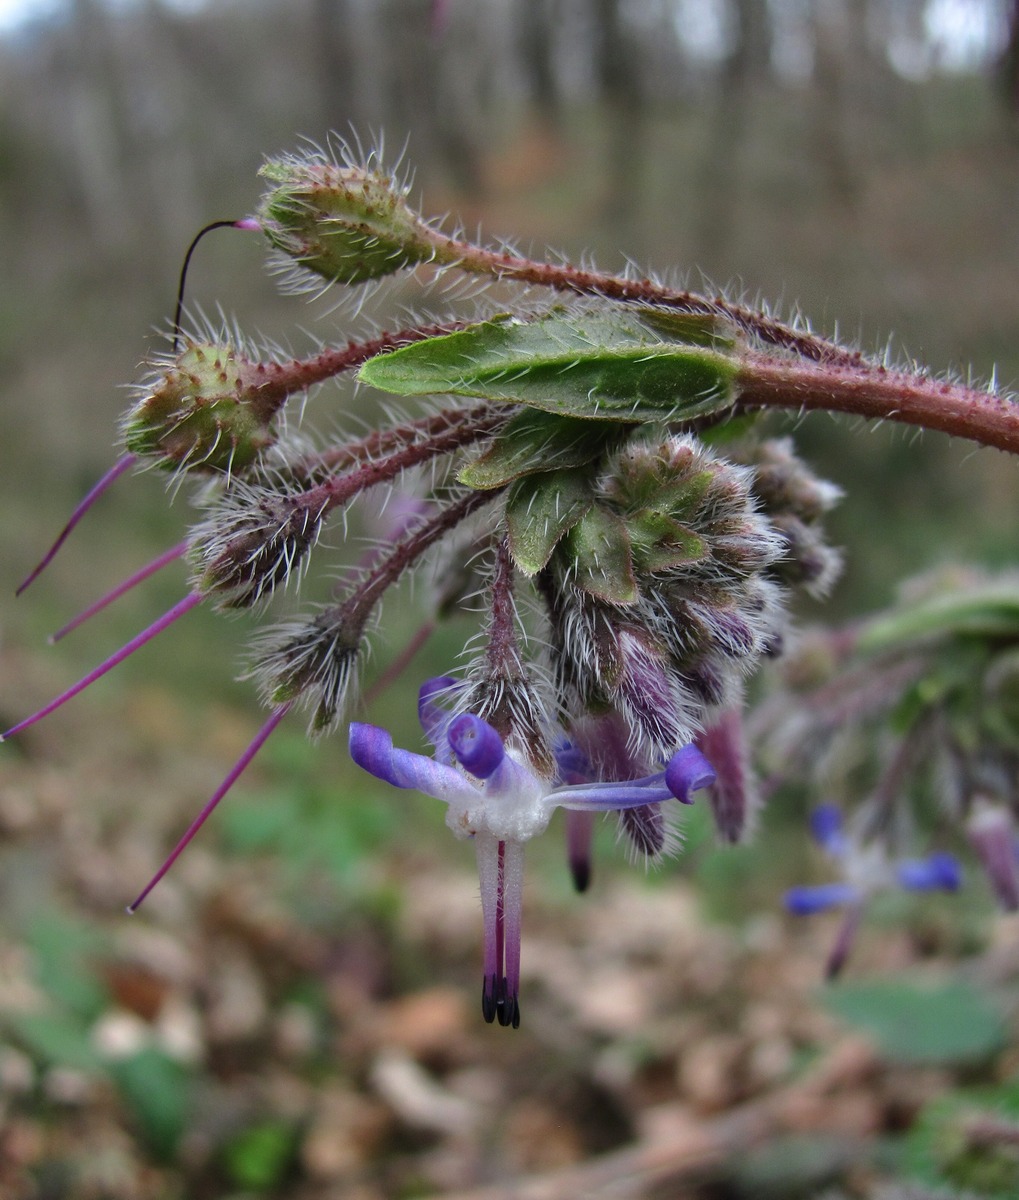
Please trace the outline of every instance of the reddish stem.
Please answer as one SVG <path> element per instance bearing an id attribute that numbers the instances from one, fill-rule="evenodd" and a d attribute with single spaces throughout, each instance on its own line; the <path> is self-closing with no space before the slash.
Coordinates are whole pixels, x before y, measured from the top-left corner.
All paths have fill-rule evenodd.
<path id="1" fill-rule="evenodd" d="M 780 407 L 806 411 L 825 410 L 842 412 L 870 419 L 891 420 L 943 432 L 1013 453 L 1019 453 L 1019 405 L 1006 397 L 922 375 L 914 375 L 861 361 L 853 365 L 807 363 L 749 352 L 743 357 L 737 376 L 738 405 L 742 409 Z"/>

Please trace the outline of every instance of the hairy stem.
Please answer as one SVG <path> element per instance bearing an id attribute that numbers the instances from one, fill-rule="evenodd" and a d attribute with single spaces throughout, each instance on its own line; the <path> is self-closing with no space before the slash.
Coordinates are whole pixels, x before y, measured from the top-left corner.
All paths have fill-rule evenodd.
<path id="1" fill-rule="evenodd" d="M 829 363 L 815 364 L 752 353 L 743 356 L 736 380 L 739 408 L 791 408 L 803 411 L 825 410 L 838 411 L 870 419 L 891 420 L 942 432 L 1013 453 L 1019 453 L 1019 404 L 1005 396 L 922 375 L 887 369 L 861 360 L 855 364 Z"/>
<path id="2" fill-rule="evenodd" d="M 472 408 L 450 408 L 398 425 L 375 430 L 361 439 L 344 443 L 314 454 L 291 465 L 290 470 L 298 480 L 307 479 L 309 483 L 326 472 L 332 474 L 348 467 L 372 463 L 399 450 L 420 445 L 442 444 L 454 448 L 464 447 L 495 431 L 508 420 L 515 410 L 504 404 L 483 404 Z"/>
<path id="3" fill-rule="evenodd" d="M 344 347 L 331 347 L 307 358 L 281 362 L 252 363 L 251 368 L 256 376 L 252 406 L 263 424 L 271 420 L 291 396 L 360 366 L 375 356 L 418 341 L 451 333 L 463 328 L 467 321 L 450 321 L 406 328 L 395 332 L 384 331 L 374 338 L 363 341 L 351 341 Z"/>
<path id="4" fill-rule="evenodd" d="M 346 622 L 350 627 L 363 627 L 370 613 L 382 596 L 421 555 L 480 507 L 494 499 L 503 489 L 492 489 L 487 491 L 468 491 L 440 510 L 436 516 L 421 524 L 397 544 L 387 556 L 343 603 Z"/>
<path id="5" fill-rule="evenodd" d="M 791 351 L 811 361 L 848 366 L 865 361 L 860 352 L 846 349 L 804 330 L 798 330 L 759 311 L 718 296 L 710 297 L 689 290 L 673 288 L 647 278 L 632 279 L 574 266 L 568 263 L 544 262 L 483 247 L 430 229 L 428 235 L 438 263 L 454 266 L 464 271 L 580 295 L 595 295 L 618 301 L 660 305 L 684 312 L 725 317 L 751 336 L 768 345 Z"/>

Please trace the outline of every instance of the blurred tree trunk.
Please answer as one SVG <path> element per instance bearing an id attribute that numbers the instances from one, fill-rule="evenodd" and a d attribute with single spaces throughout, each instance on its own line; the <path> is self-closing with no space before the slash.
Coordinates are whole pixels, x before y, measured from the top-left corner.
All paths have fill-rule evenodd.
<path id="1" fill-rule="evenodd" d="M 483 31 L 485 14 L 469 6 L 460 19 L 435 27 L 430 0 L 380 4 L 383 14 L 389 109 L 395 113 L 402 129 L 412 135 L 414 157 L 421 162 L 426 155 L 442 164 L 458 192 L 467 200 L 477 201 L 484 192 L 478 138 L 484 123 L 480 119 L 487 87 L 486 70 L 488 65 Z"/>
<path id="2" fill-rule="evenodd" d="M 559 0 L 523 0 L 517 45 L 529 101 L 542 125 L 548 130 L 559 129 L 562 114 L 555 32 L 561 17 Z"/>
<path id="3" fill-rule="evenodd" d="M 707 147 L 700 174 L 700 208 L 698 243 L 707 263 L 722 263 L 738 217 L 740 198 L 739 170 L 741 153 L 749 123 L 753 99 L 770 76 L 771 32 L 766 0 L 736 0 L 735 6 L 738 22 L 735 46 L 719 71 L 716 102 L 710 119 L 706 124 Z"/>
<path id="4" fill-rule="evenodd" d="M 848 123 L 851 113 L 864 99 L 869 58 L 866 33 L 866 0 L 814 0 L 813 15 L 815 49 L 814 92 L 811 106 L 813 154 L 831 199 L 846 208 L 851 207 L 857 194 L 858 181 L 851 151 Z"/>
<path id="5" fill-rule="evenodd" d="M 594 19 L 592 62 L 602 101 L 606 109 L 606 188 L 602 205 L 601 218 L 630 244 L 640 224 L 637 203 L 643 192 L 642 184 L 646 141 L 646 125 L 638 48 L 634 37 L 623 18 L 621 0 L 594 0 L 592 7 Z"/>
<path id="6" fill-rule="evenodd" d="M 74 0 L 68 29 L 62 45 L 62 61 L 58 61 L 49 84 L 59 99 L 57 105 L 66 124 L 64 135 L 66 161 L 71 167 L 71 182 L 78 195 L 83 232 L 108 252 L 130 241 L 134 205 L 124 186 L 121 148 L 124 142 L 123 109 L 118 96 L 119 74 L 110 15 L 98 0 Z"/>
<path id="7" fill-rule="evenodd" d="M 310 28 L 312 41 L 311 54 L 318 83 L 317 89 L 322 130 L 335 130 L 345 135 L 349 123 L 356 120 L 356 107 L 353 94 L 357 74 L 355 68 L 355 41 L 357 30 L 349 0 L 312 0 Z"/>
<path id="8" fill-rule="evenodd" d="M 1019 121 L 1019 0 L 1011 0 L 1007 11 L 1008 30 L 1006 46 L 1001 59 L 1000 72 L 1006 109 L 1014 121 Z M 1015 127 L 1019 133 L 1019 126 Z"/>

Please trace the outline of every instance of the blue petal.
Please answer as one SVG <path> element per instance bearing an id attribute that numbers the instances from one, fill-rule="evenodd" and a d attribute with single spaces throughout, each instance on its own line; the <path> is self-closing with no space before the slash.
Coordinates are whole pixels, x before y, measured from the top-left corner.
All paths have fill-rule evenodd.
<path id="1" fill-rule="evenodd" d="M 660 775 L 655 783 L 652 779 L 621 782 L 610 782 L 558 788 L 549 794 L 548 800 L 552 805 L 576 811 L 618 811 L 673 800 L 673 795 L 662 782 Z"/>
<path id="2" fill-rule="evenodd" d="M 355 722 L 350 724 L 349 735 L 349 749 L 351 757 L 356 764 L 369 773 L 386 782 L 398 787 L 403 786 L 393 771 L 394 748 L 392 738 L 388 731 L 373 725 Z"/>
<path id="3" fill-rule="evenodd" d="M 683 803 L 691 803 L 688 793 L 711 786 L 715 782 L 716 772 L 707 759 L 696 746 L 690 744 L 677 751 L 668 762 L 665 771 L 665 781 L 671 794 Z"/>
<path id="4" fill-rule="evenodd" d="M 469 804 L 478 800 L 478 790 L 455 769 L 432 759 L 409 751 L 394 748 L 392 739 L 388 732 L 378 727 L 360 723 L 352 723 L 350 727 L 350 753 L 355 763 L 371 774 L 397 787 L 416 790 L 447 803 L 456 802 Z"/>
<path id="5" fill-rule="evenodd" d="M 897 879 L 903 887 L 913 890 L 940 890 L 955 891 L 960 886 L 962 878 L 960 865 L 954 856 L 946 852 L 936 852 L 924 860 L 907 860 L 898 864 L 896 870 Z"/>
<path id="6" fill-rule="evenodd" d="M 554 755 L 557 767 L 559 780 L 564 784 L 571 785 L 590 780 L 592 775 L 591 765 L 587 757 L 580 749 L 567 739 L 560 739 L 554 747 Z"/>
<path id="7" fill-rule="evenodd" d="M 494 728 L 482 719 L 472 714 L 461 714 L 450 723 L 447 734 L 450 747 L 463 767 L 476 777 L 486 779 L 493 775 L 505 758 L 505 749 L 501 738 Z"/>
<path id="8" fill-rule="evenodd" d="M 441 676 L 427 679 L 419 688 L 418 707 L 419 721 L 426 736 L 435 748 L 439 759 L 448 763 L 448 744 L 446 734 L 451 717 L 436 699 L 450 697 L 462 687 L 461 682 L 451 677 Z"/>
<path id="9" fill-rule="evenodd" d="M 853 903 L 860 898 L 859 890 L 846 883 L 832 883 L 827 885 L 795 887 L 786 892 L 784 899 L 785 906 L 789 912 L 795 915 L 811 915 L 831 908 Z"/>
<path id="10" fill-rule="evenodd" d="M 823 804 L 815 808 L 810 815 L 810 832 L 815 841 L 829 853 L 836 857 L 842 856 L 847 847 L 846 842 L 842 834 L 842 815 L 840 810 L 835 804 Z"/>

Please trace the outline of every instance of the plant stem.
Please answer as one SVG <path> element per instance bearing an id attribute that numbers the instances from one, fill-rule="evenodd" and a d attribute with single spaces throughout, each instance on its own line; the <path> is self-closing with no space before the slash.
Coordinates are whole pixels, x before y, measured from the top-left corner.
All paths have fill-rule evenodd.
<path id="1" fill-rule="evenodd" d="M 659 305 L 683 312 L 727 318 L 748 334 L 768 345 L 791 351 L 811 361 L 848 366 L 866 362 L 861 352 L 844 348 L 804 330 L 798 330 L 762 312 L 718 296 L 710 297 L 689 290 L 672 288 L 648 278 L 634 279 L 577 267 L 567 263 L 544 262 L 517 255 L 490 249 L 428 229 L 428 238 L 432 245 L 436 262 L 465 271 L 581 295 L 594 295 L 617 301 Z"/>
<path id="2" fill-rule="evenodd" d="M 345 372 L 356 368 L 375 356 L 418 341 L 454 332 L 465 327 L 466 321 L 450 321 L 406 328 L 395 332 L 384 331 L 374 338 L 363 341 L 351 341 L 344 347 L 329 347 L 307 358 L 280 362 L 253 362 L 248 365 L 252 376 L 247 383 L 253 393 L 251 403 L 259 419 L 266 423 L 280 410 L 289 397 Z"/>
<path id="3" fill-rule="evenodd" d="M 850 366 L 838 363 L 808 363 L 750 352 L 743 356 L 736 380 L 739 409 L 770 408 L 791 408 L 803 411 L 838 411 L 870 419 L 889 420 L 938 431 L 1013 453 L 1019 453 L 1019 403 L 1002 395 L 927 376 L 888 369 L 862 360 Z"/>

